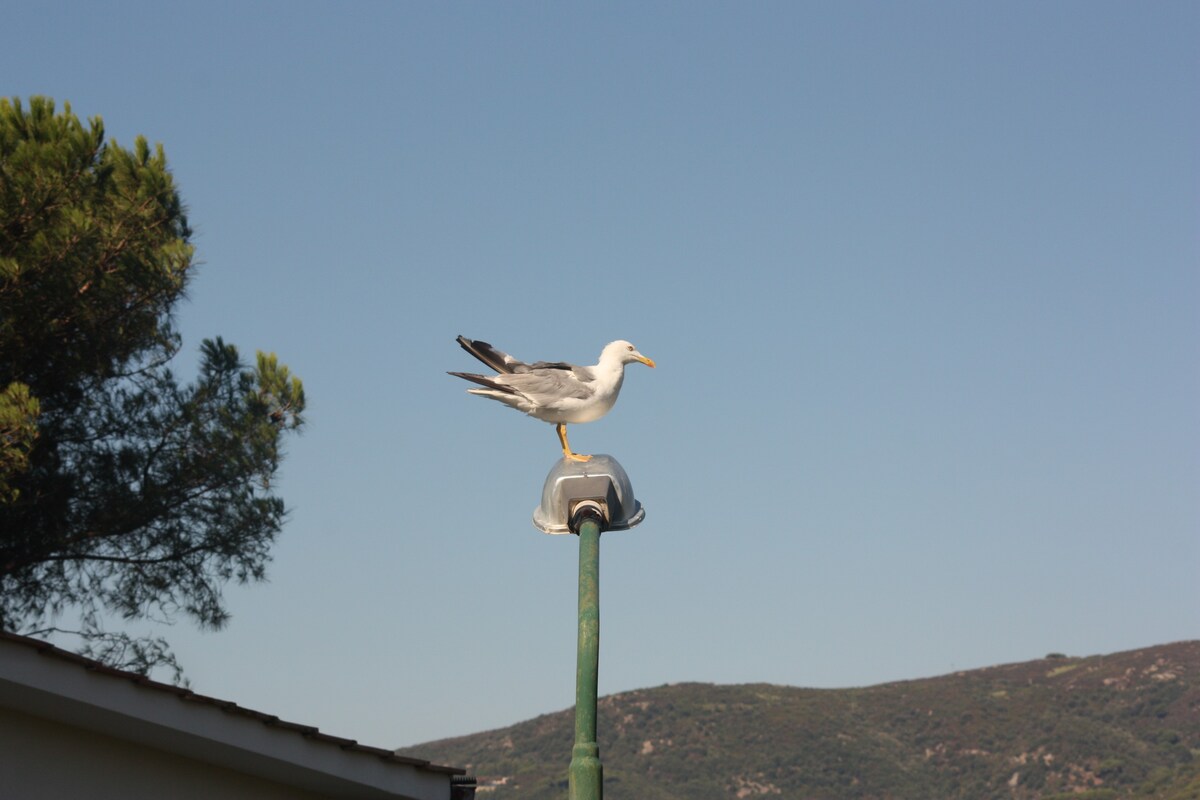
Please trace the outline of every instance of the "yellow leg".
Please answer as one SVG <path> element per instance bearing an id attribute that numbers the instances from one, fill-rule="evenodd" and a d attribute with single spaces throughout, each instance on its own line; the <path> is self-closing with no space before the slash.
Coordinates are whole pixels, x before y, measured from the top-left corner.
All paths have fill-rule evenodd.
<path id="1" fill-rule="evenodd" d="M 566 425 L 559 423 L 556 427 L 565 458 L 578 461 L 587 461 L 591 459 L 591 455 L 576 454 L 571 451 L 567 440 Z"/>

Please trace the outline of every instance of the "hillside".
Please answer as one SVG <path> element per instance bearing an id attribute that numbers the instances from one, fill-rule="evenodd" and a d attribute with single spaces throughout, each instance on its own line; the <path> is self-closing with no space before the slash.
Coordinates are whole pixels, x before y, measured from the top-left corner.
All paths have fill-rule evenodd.
<path id="1" fill-rule="evenodd" d="M 600 701 L 599 739 L 607 800 L 639 800 L 756 798 L 920 800 L 1002 798 L 1017 800 L 1144 798 L 1197 800 L 1200 788 L 1200 640 L 1087 658 L 1061 656 L 867 688 L 818 690 L 761 684 L 743 685 L 677 684 L 607 696 Z M 573 710 L 569 709 L 498 730 L 405 748 L 403 754 L 464 766 L 479 777 L 480 797 L 492 800 L 563 800 L 573 732 Z"/>

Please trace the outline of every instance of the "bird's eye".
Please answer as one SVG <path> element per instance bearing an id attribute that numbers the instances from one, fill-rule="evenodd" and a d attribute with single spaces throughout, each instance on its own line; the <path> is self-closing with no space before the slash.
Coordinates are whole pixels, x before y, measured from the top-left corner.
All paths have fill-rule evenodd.
<path id="1" fill-rule="evenodd" d="M 635 348 L 631 345 L 626 348 L 630 351 L 633 351 L 634 349 Z"/>

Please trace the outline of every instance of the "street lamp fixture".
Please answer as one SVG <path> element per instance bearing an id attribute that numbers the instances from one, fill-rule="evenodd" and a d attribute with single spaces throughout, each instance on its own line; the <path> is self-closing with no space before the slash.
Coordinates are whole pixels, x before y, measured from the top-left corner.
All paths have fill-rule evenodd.
<path id="1" fill-rule="evenodd" d="M 580 540 L 577 674 L 575 718 L 575 738 L 569 770 L 569 800 L 603 800 L 602 766 L 597 741 L 597 709 L 599 622 L 599 540 L 602 531 L 630 529 L 645 518 L 644 509 L 634 496 L 629 478 L 618 462 L 610 456 L 597 453 L 590 461 L 581 462 L 564 459 L 552 467 L 544 485 L 541 503 L 533 514 L 534 525 L 547 534 L 576 533 Z"/>

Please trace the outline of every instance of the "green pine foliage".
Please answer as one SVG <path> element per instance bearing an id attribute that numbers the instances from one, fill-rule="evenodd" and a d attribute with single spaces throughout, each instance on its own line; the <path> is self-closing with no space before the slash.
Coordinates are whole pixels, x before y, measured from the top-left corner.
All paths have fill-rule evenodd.
<path id="1" fill-rule="evenodd" d="M 1199 800 L 1200 789 L 1200 642 L 1187 642 L 1106 656 L 1049 659 L 861 689 L 817 690 L 768 685 L 679 684 L 619 694 L 601 699 L 598 735 L 608 800 L 707 800 L 770 797 L 834 800 L 965 800 L 1138 799 Z M 403 749 L 400 753 L 470 768 L 493 800 L 562 798 L 573 733 L 573 712 L 567 710 L 500 730 Z"/>
<path id="2" fill-rule="evenodd" d="M 14 381 L 0 391 L 0 504 L 13 502 L 19 494 L 19 490 L 10 484 L 10 480 L 28 469 L 29 456 L 37 436 L 37 417 L 40 406 L 25 384 Z"/>
<path id="3" fill-rule="evenodd" d="M 186 289 L 194 264 L 188 221 L 161 144 L 153 148 L 140 136 L 130 151 L 106 140 L 100 118 L 82 123 L 66 105 L 60 113 L 48 98 L 34 97 L 28 102 L 0 100 L 0 627 L 34 635 L 69 628 L 85 640 L 85 651 L 122 667 L 142 670 L 173 661 L 162 639 L 141 640 L 105 629 L 106 618 L 171 620 L 182 614 L 203 627 L 218 628 L 229 618 L 220 591 L 226 582 L 261 580 L 286 509 L 271 485 L 283 457 L 283 436 L 302 427 L 303 384 L 270 353 L 247 365 L 235 347 L 217 338 L 202 343 L 199 376 L 182 384 L 168 367 L 181 346 L 170 315 Z"/>

